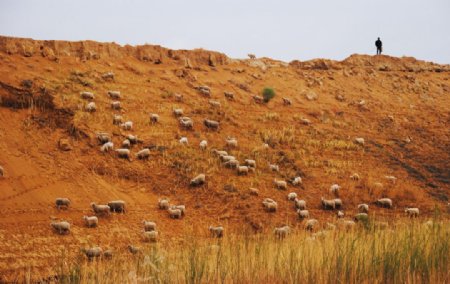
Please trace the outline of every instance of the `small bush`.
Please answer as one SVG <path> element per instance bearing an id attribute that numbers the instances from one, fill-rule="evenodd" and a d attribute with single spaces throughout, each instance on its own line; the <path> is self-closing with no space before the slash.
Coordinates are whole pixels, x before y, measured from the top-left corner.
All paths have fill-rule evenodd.
<path id="1" fill-rule="evenodd" d="M 273 98 L 274 98 L 276 94 L 274 90 L 271 88 L 264 88 L 262 93 L 263 99 L 264 97 L 264 102 L 267 103 Z"/>

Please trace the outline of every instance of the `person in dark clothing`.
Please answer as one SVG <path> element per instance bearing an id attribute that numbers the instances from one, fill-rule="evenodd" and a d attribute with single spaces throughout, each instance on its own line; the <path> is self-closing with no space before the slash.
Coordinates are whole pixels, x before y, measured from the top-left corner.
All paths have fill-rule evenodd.
<path id="1" fill-rule="evenodd" d="M 382 52 L 382 42 L 378 36 L 377 42 L 376 40 L 375 44 L 377 49 L 377 55 L 381 54 Z"/>

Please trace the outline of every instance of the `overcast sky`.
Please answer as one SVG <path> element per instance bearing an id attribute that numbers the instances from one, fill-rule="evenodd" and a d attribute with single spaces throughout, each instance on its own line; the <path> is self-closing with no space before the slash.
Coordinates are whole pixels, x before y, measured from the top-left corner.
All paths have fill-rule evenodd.
<path id="1" fill-rule="evenodd" d="M 88 0 L 65 1 L 61 0 L 0 0 L 0 34 L 4 35 L 37 39 L 90 40 L 123 44 L 156 44 L 175 49 L 203 48 L 223 52 L 234 58 L 246 57 L 247 53 L 288 61 L 295 59 L 304 60 L 315 58 L 343 59 L 354 53 L 375 54 L 374 42 L 378 36 L 382 39 L 385 54 L 396 56 L 410 56 L 440 63 L 450 63 L 450 0 L 272 0 L 147 0 L 104 0 L 100 1 Z"/>

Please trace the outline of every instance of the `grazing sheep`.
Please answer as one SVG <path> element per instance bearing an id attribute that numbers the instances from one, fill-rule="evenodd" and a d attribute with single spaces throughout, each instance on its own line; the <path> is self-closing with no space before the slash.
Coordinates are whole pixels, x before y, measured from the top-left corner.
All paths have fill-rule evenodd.
<path id="1" fill-rule="evenodd" d="M 406 208 L 405 211 L 409 217 L 418 217 L 419 215 L 419 208 Z"/>
<path id="2" fill-rule="evenodd" d="M 220 160 L 223 162 L 227 162 L 230 161 L 235 160 L 237 159 L 233 156 L 229 155 L 223 155 L 225 156 L 220 156 Z"/>
<path id="3" fill-rule="evenodd" d="M 102 145 L 100 149 L 102 153 L 103 152 L 107 152 L 111 150 L 113 150 L 114 145 L 113 142 L 106 142 L 106 143 Z"/>
<path id="4" fill-rule="evenodd" d="M 4 175 L 4 169 L 1 165 L 0 167 L 0 177 L 3 177 Z"/>
<path id="5" fill-rule="evenodd" d="M 216 155 L 220 157 L 224 156 L 228 156 L 228 155 L 227 151 L 223 151 L 223 150 L 220 151 L 216 149 L 212 149 L 211 152 Z"/>
<path id="6" fill-rule="evenodd" d="M 337 213 L 337 218 L 343 218 L 345 215 L 343 211 L 339 210 Z"/>
<path id="7" fill-rule="evenodd" d="M 306 118 L 302 118 L 299 120 L 303 123 L 301 124 L 307 125 L 311 125 L 312 124 L 311 120 L 310 120 Z"/>
<path id="8" fill-rule="evenodd" d="M 358 137 L 356 138 L 355 139 L 355 143 L 360 145 L 363 146 L 364 146 L 365 142 L 364 138 Z"/>
<path id="9" fill-rule="evenodd" d="M 83 216 L 83 219 L 85 222 L 86 227 L 97 227 L 98 225 L 98 217 L 96 216 Z"/>
<path id="10" fill-rule="evenodd" d="M 302 178 L 298 176 L 296 177 L 291 181 L 292 185 L 296 186 L 302 184 Z"/>
<path id="11" fill-rule="evenodd" d="M 112 201 L 108 202 L 108 206 L 110 207 L 111 212 L 114 212 L 125 213 L 125 201 L 121 200 L 114 200 L 116 201 Z"/>
<path id="12" fill-rule="evenodd" d="M 184 113 L 183 109 L 179 109 L 181 108 L 177 109 L 173 109 L 173 112 L 174 116 L 179 117 L 183 115 Z"/>
<path id="13" fill-rule="evenodd" d="M 376 201 L 376 204 L 381 207 L 390 208 L 388 209 L 392 208 L 392 206 L 393 204 L 391 199 L 387 198 L 381 198 Z"/>
<path id="14" fill-rule="evenodd" d="M 237 174 L 240 175 L 248 175 L 249 169 L 247 166 L 238 166 L 237 169 Z"/>
<path id="15" fill-rule="evenodd" d="M 225 167 L 230 168 L 238 169 L 240 164 L 239 165 L 239 161 L 237 160 L 230 160 L 224 163 L 224 165 Z"/>
<path id="16" fill-rule="evenodd" d="M 207 141 L 206 140 L 202 140 L 199 145 L 201 150 L 206 150 L 206 149 L 208 145 Z"/>
<path id="17" fill-rule="evenodd" d="M 337 209 L 341 209 L 342 207 L 342 200 L 340 199 L 334 199 L 335 207 Z"/>
<path id="18" fill-rule="evenodd" d="M 113 251 L 110 249 L 106 250 L 103 253 L 103 258 L 106 259 L 112 259 L 113 255 Z"/>
<path id="19" fill-rule="evenodd" d="M 275 236 L 280 239 L 284 239 L 286 236 L 290 234 L 290 227 L 286 225 L 287 226 L 280 227 L 276 227 L 274 231 Z"/>
<path id="20" fill-rule="evenodd" d="M 68 206 L 69 208 L 71 202 L 70 201 L 68 198 L 56 198 L 55 203 L 58 210 L 62 208 L 60 207 L 65 207 L 63 208 L 68 209 Z"/>
<path id="21" fill-rule="evenodd" d="M 218 101 L 213 100 L 209 100 L 209 104 L 213 107 L 221 108 L 219 107 L 221 107 L 221 103 Z"/>
<path id="22" fill-rule="evenodd" d="M 184 145 L 188 145 L 188 141 L 187 137 L 181 137 L 179 141 L 180 144 Z"/>
<path id="23" fill-rule="evenodd" d="M 108 93 L 107 93 L 110 98 L 113 99 L 121 99 L 121 92 L 119 91 L 108 91 Z"/>
<path id="24" fill-rule="evenodd" d="M 299 209 L 298 211 L 297 209 L 297 213 L 300 220 L 301 219 L 309 218 L 309 211 L 307 210 L 303 210 Z"/>
<path id="25" fill-rule="evenodd" d="M 119 158 L 130 159 L 130 151 L 129 149 L 121 148 L 115 150 Z"/>
<path id="26" fill-rule="evenodd" d="M 134 255 L 135 255 L 141 252 L 141 251 L 140 247 L 137 247 L 132 245 L 128 245 L 127 247 L 129 252 Z"/>
<path id="27" fill-rule="evenodd" d="M 205 174 L 200 174 L 194 178 L 190 181 L 190 186 L 199 186 L 204 184 L 205 182 L 206 177 Z"/>
<path id="28" fill-rule="evenodd" d="M 147 148 L 145 148 L 139 151 L 139 152 L 135 154 L 136 158 L 143 160 L 145 160 L 149 158 L 150 156 L 150 150 Z"/>
<path id="29" fill-rule="evenodd" d="M 237 148 L 238 144 L 237 140 L 236 138 L 228 137 L 227 136 L 226 142 L 226 146 L 228 146 L 230 148 Z"/>
<path id="30" fill-rule="evenodd" d="M 88 103 L 85 107 L 85 110 L 88 112 L 95 112 L 96 110 L 96 104 L 93 102 Z"/>
<path id="31" fill-rule="evenodd" d="M 122 148 L 127 149 L 129 149 L 131 147 L 131 143 L 129 139 L 125 139 L 122 143 Z"/>
<path id="32" fill-rule="evenodd" d="M 262 146 L 263 149 L 269 149 L 269 144 L 265 143 L 263 143 Z"/>
<path id="33" fill-rule="evenodd" d="M 360 213 L 368 213 L 369 209 L 369 205 L 367 204 L 359 204 L 358 207 L 357 207 Z"/>
<path id="34" fill-rule="evenodd" d="M 283 180 L 278 180 L 274 179 L 274 183 L 277 189 L 286 190 L 287 188 L 287 182 Z"/>
<path id="35" fill-rule="evenodd" d="M 155 242 L 157 241 L 158 233 L 157 231 L 147 231 L 143 232 L 143 241 L 146 242 Z"/>
<path id="36" fill-rule="evenodd" d="M 96 246 L 98 247 L 87 248 L 89 249 L 82 248 L 81 251 L 85 254 L 89 261 L 91 261 L 95 258 L 98 258 L 102 256 L 103 252 L 103 251 L 100 247 Z"/>
<path id="37" fill-rule="evenodd" d="M 287 195 L 287 199 L 290 201 L 295 201 L 293 200 L 297 199 L 297 194 L 294 192 L 292 192 Z"/>
<path id="38" fill-rule="evenodd" d="M 393 184 L 395 184 L 397 179 L 395 176 L 387 175 L 389 176 L 385 176 L 385 179 L 389 181 Z"/>
<path id="39" fill-rule="evenodd" d="M 279 166 L 275 164 L 269 164 L 269 169 L 272 171 L 279 172 Z"/>
<path id="40" fill-rule="evenodd" d="M 113 72 L 108 72 L 101 75 L 101 77 L 105 80 L 114 80 L 114 76 L 115 76 Z"/>
<path id="41" fill-rule="evenodd" d="M 314 219 L 310 219 L 306 221 L 305 225 L 305 229 L 309 231 L 313 231 L 316 226 L 317 226 L 318 222 L 318 220 Z"/>
<path id="42" fill-rule="evenodd" d="M 355 213 L 354 220 L 357 222 L 361 221 L 362 222 L 367 222 L 369 217 L 367 213 L 357 213 L 356 215 Z"/>
<path id="43" fill-rule="evenodd" d="M 335 201 L 336 200 L 325 200 L 322 196 L 321 200 L 322 206 L 324 210 L 334 210 L 336 208 Z"/>
<path id="44" fill-rule="evenodd" d="M 255 103 L 262 104 L 264 102 L 264 98 L 260 96 L 256 95 L 253 95 L 253 101 L 254 99 Z"/>
<path id="45" fill-rule="evenodd" d="M 181 215 L 184 216 L 186 211 L 186 206 L 184 205 L 173 205 L 169 208 L 174 209 L 179 209 L 181 211 Z"/>
<path id="46" fill-rule="evenodd" d="M 248 54 L 247 56 L 251 59 L 255 59 L 257 57 L 253 54 Z"/>
<path id="47" fill-rule="evenodd" d="M 252 168 L 256 168 L 256 161 L 251 159 L 245 159 L 244 164 L 247 166 Z"/>
<path id="48" fill-rule="evenodd" d="M 181 117 L 180 119 L 179 117 L 179 122 L 181 127 L 185 129 L 193 129 L 193 120 L 191 118 L 187 117 Z"/>
<path id="49" fill-rule="evenodd" d="M 132 130 L 133 126 L 133 122 L 132 121 L 129 121 L 125 122 L 120 125 L 123 130 Z"/>
<path id="50" fill-rule="evenodd" d="M 211 235 L 211 237 L 220 238 L 224 237 L 223 236 L 224 228 L 222 226 L 218 226 L 214 227 L 213 226 L 209 226 L 209 230 Z"/>
<path id="51" fill-rule="evenodd" d="M 259 190 L 256 188 L 250 188 L 250 194 L 253 195 L 258 196 L 259 194 Z"/>
<path id="52" fill-rule="evenodd" d="M 207 86 L 198 86 L 197 89 L 201 94 L 207 97 L 211 97 L 211 91 L 209 87 Z"/>
<path id="53" fill-rule="evenodd" d="M 169 215 L 169 217 L 173 219 L 180 219 L 182 215 L 182 213 L 180 209 L 175 209 L 169 208 L 168 210 L 167 208 Z"/>
<path id="54" fill-rule="evenodd" d="M 156 231 L 156 223 L 151 221 L 145 221 L 144 219 L 143 223 L 144 229 L 145 232 L 150 231 Z"/>
<path id="55" fill-rule="evenodd" d="M 150 122 L 153 123 L 158 123 L 160 118 L 158 114 L 153 113 L 151 114 L 150 115 Z"/>
<path id="56" fill-rule="evenodd" d="M 169 199 L 165 198 L 162 198 L 158 200 L 158 205 L 159 209 L 161 209 L 165 210 L 169 208 Z"/>
<path id="57" fill-rule="evenodd" d="M 133 145 L 138 143 L 138 140 L 136 135 L 133 135 L 129 134 L 128 136 L 127 134 L 127 139 L 129 140 L 132 145 L 133 143 Z"/>
<path id="58" fill-rule="evenodd" d="M 288 98 L 284 97 L 282 98 L 283 100 L 283 104 L 287 106 L 288 105 L 292 105 L 292 101 Z"/>
<path id="59" fill-rule="evenodd" d="M 96 97 L 95 96 L 93 93 L 89 92 L 81 92 L 80 95 L 82 99 L 92 100 Z"/>
<path id="60" fill-rule="evenodd" d="M 123 119 L 121 115 L 114 115 L 113 118 L 113 125 L 119 125 L 123 123 Z"/>
<path id="61" fill-rule="evenodd" d="M 296 209 L 305 210 L 306 208 L 306 201 L 304 200 L 300 200 L 296 198 L 295 198 L 294 202 L 295 206 Z"/>
<path id="62" fill-rule="evenodd" d="M 224 92 L 224 95 L 227 99 L 232 100 L 234 99 L 234 93 L 228 92 Z"/>
<path id="63" fill-rule="evenodd" d="M 51 226 L 57 233 L 61 235 L 64 234 L 69 234 L 70 232 L 70 224 L 66 221 L 60 221 L 56 222 L 51 222 Z"/>
<path id="64" fill-rule="evenodd" d="M 181 94 L 176 93 L 178 94 L 174 94 L 174 97 L 176 101 L 181 102 L 183 101 L 183 95 Z"/>
<path id="65" fill-rule="evenodd" d="M 111 104 L 111 108 L 115 110 L 119 110 L 121 109 L 121 105 L 120 101 L 113 101 Z"/>
<path id="66" fill-rule="evenodd" d="M 341 188 L 342 187 L 337 184 L 334 184 L 330 186 L 329 191 L 332 194 L 338 195 Z"/>
<path id="67" fill-rule="evenodd" d="M 267 212 L 276 212 L 277 210 L 277 202 L 269 198 L 265 198 L 262 203 L 264 207 Z"/>
<path id="68" fill-rule="evenodd" d="M 349 179 L 356 180 L 354 181 L 360 180 L 360 178 L 359 174 L 355 173 L 349 177 L 351 178 Z"/>
<path id="69" fill-rule="evenodd" d="M 206 119 L 204 121 L 204 125 L 208 128 L 213 130 L 217 130 L 219 127 L 219 122 L 217 121 Z"/>
<path id="70" fill-rule="evenodd" d="M 90 204 L 93 209 L 93 210 L 96 215 L 105 215 L 109 216 L 110 214 L 111 208 L 107 205 L 97 205 L 97 204 L 93 202 Z"/>

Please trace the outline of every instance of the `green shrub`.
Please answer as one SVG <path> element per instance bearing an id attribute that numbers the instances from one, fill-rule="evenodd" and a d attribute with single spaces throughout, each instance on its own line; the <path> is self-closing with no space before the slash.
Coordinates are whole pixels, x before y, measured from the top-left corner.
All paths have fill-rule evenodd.
<path id="1" fill-rule="evenodd" d="M 276 94 L 274 90 L 271 88 L 264 88 L 262 93 L 263 99 L 264 97 L 264 102 L 267 103 L 273 98 L 274 98 Z"/>

